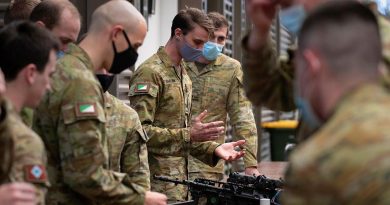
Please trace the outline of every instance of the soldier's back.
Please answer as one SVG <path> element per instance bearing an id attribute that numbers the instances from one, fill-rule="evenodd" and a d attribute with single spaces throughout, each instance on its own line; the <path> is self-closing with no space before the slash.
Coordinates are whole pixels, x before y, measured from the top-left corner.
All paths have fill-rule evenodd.
<path id="1" fill-rule="evenodd" d="M 388 158 L 390 151 L 390 128 L 387 123 L 390 119 L 390 97 L 387 89 L 377 85 L 369 85 L 360 88 L 351 93 L 341 102 L 333 115 L 326 124 L 307 141 L 298 147 L 291 157 L 291 166 L 287 173 L 287 190 L 285 194 L 286 204 L 390 204 L 390 185 L 388 177 L 390 166 Z"/>

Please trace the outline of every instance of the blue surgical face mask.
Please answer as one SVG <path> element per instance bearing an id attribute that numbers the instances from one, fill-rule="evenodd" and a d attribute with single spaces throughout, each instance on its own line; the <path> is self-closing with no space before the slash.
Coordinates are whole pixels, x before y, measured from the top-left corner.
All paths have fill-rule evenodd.
<path id="1" fill-rule="evenodd" d="M 192 47 L 184 40 L 185 41 L 184 45 L 180 48 L 180 53 L 182 57 L 185 61 L 192 62 L 197 61 L 202 55 L 202 51 L 201 49 L 197 49 Z"/>
<path id="2" fill-rule="evenodd" d="M 295 5 L 290 7 L 286 9 L 281 10 L 279 14 L 280 16 L 280 21 L 282 25 L 286 27 L 289 32 L 296 37 L 297 37 L 298 34 L 301 27 L 306 16 L 306 12 L 302 4 L 297 4 Z"/>
<path id="3" fill-rule="evenodd" d="M 215 60 L 222 51 L 223 47 L 224 46 L 219 44 L 212 42 L 209 41 L 205 43 L 203 49 L 203 55 L 207 60 L 211 61 Z"/>
<path id="4" fill-rule="evenodd" d="M 58 50 L 56 53 L 57 60 L 61 58 L 65 55 L 65 52 L 61 50 Z"/>

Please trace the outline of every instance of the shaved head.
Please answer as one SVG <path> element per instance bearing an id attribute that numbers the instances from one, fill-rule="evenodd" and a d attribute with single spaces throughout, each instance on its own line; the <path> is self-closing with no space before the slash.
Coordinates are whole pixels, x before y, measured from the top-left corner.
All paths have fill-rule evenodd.
<path id="1" fill-rule="evenodd" d="M 146 21 L 142 15 L 132 4 L 127 1 L 123 0 L 111 0 L 96 9 L 92 16 L 91 28 L 90 26 L 89 32 L 99 32 L 105 29 L 104 28 L 116 25 L 122 25 L 127 32 L 132 33 L 137 29 L 138 25 L 143 24 L 141 25 L 146 25 Z"/>

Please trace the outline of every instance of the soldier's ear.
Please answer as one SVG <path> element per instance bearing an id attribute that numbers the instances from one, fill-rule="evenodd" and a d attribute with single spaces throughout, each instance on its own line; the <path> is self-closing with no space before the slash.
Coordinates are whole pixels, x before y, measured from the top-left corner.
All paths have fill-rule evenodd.
<path id="1" fill-rule="evenodd" d="M 46 27 L 45 23 L 41 21 L 39 21 L 35 22 L 36 25 L 40 27 L 45 28 Z"/>
<path id="2" fill-rule="evenodd" d="M 116 25 L 113 27 L 112 28 L 110 32 L 110 37 L 112 41 L 116 41 L 117 38 L 119 38 L 122 32 L 123 29 L 124 31 L 123 26 L 117 25 Z"/>
<path id="3" fill-rule="evenodd" d="M 21 70 L 20 74 L 24 76 L 23 77 L 29 86 L 35 83 L 38 72 L 37 68 L 35 64 L 28 64 Z"/>
<path id="4" fill-rule="evenodd" d="M 183 38 L 183 33 L 181 29 L 180 28 L 176 28 L 175 31 L 175 36 L 176 40 L 181 40 L 182 36 Z"/>
<path id="5" fill-rule="evenodd" d="M 321 72 L 322 66 L 322 64 L 319 53 L 311 49 L 305 49 L 303 52 L 303 57 L 307 63 L 307 67 L 308 71 L 312 74 L 315 74 Z"/>

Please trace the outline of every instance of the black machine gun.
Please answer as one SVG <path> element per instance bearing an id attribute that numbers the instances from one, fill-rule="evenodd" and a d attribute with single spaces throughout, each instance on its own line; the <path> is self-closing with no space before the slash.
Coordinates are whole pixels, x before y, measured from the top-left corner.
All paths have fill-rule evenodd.
<path id="1" fill-rule="evenodd" d="M 275 180 L 267 178 L 263 175 L 257 176 L 248 176 L 237 173 L 232 173 L 227 180 L 227 182 L 222 182 L 199 178 L 195 179 L 194 181 L 173 179 L 163 176 L 154 176 L 155 179 L 172 183 L 185 185 L 188 187 L 193 199 L 192 201 L 175 203 L 177 204 L 190 205 L 198 205 L 199 199 L 203 197 L 207 199 L 207 205 L 259 205 L 262 199 L 269 199 L 271 205 L 278 205 L 277 195 L 282 191 L 283 184 L 283 180 Z"/>

